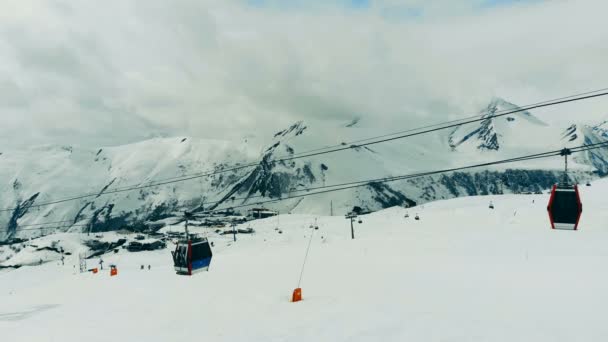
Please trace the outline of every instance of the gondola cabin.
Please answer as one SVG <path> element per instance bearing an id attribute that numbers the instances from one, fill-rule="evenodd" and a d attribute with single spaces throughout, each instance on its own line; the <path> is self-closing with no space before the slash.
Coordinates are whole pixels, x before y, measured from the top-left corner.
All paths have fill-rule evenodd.
<path id="1" fill-rule="evenodd" d="M 186 275 L 192 275 L 203 271 L 207 271 L 210 265 L 212 258 L 212 253 L 208 238 L 203 238 L 198 240 L 180 240 L 177 245 L 175 250 L 173 253 L 174 267 L 177 274 Z"/>
<path id="2" fill-rule="evenodd" d="M 556 185 L 552 188 L 550 200 L 547 208 L 549 215 L 552 229 L 569 230 L 577 230 L 582 211 L 582 204 L 577 186 L 564 185 Z"/>

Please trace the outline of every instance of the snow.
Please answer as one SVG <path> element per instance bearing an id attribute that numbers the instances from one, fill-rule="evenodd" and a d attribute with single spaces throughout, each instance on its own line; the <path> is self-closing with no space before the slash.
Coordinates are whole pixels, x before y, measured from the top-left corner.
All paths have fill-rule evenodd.
<path id="1" fill-rule="evenodd" d="M 202 205 L 206 208 L 219 202 L 219 208 L 255 205 L 258 201 L 304 194 L 304 189 L 468 166 L 597 142 L 605 141 L 608 136 L 600 127 L 579 126 L 572 141 L 564 136 L 564 128 L 541 122 L 530 113 L 523 112 L 491 120 L 487 136 L 495 137 L 500 144 L 500 150 L 479 150 L 483 137 L 475 136 L 451 150 L 450 140 L 460 141 L 462 137 L 484 128 L 484 121 L 467 124 L 452 131 L 446 130 L 343 151 L 282 162 L 258 168 L 245 168 L 160 186 L 117 193 L 111 191 L 152 182 L 177 178 L 262 161 L 266 159 L 279 160 L 324 146 L 332 146 L 386 134 L 388 125 L 378 122 L 362 121 L 351 127 L 329 123 L 310 125 L 300 122 L 272 138 L 268 148 L 262 148 L 251 142 L 196 139 L 190 137 L 158 138 L 122 146 L 88 149 L 75 146 L 44 146 L 21 151 L 5 151 L 0 158 L 0 178 L 7 181 L 0 184 L 0 209 L 21 209 L 0 211 L 0 241 L 10 237 L 27 238 L 58 230 L 77 232 L 87 228 L 91 222 L 93 231 L 116 230 L 130 225 L 162 219 L 171 214 L 182 215 L 179 211 L 195 210 Z M 384 191 L 370 186 L 267 204 L 268 209 L 282 212 L 329 214 L 331 202 L 334 213 L 344 214 L 356 206 L 372 210 L 382 209 L 387 201 L 377 200 L 399 194 L 419 203 L 456 196 L 437 176 L 390 183 Z M 569 166 L 571 170 L 579 173 L 576 178 L 583 181 L 597 177 L 589 172 L 596 170 L 608 172 L 608 154 L 600 149 L 573 156 Z M 469 170 L 473 172 L 515 170 L 563 170 L 563 158 L 555 157 Z M 95 196 L 39 207 L 35 205 L 89 193 Z M 493 101 L 488 108 L 498 110 L 517 108 L 504 101 Z M 45 222 L 68 221 L 58 227 L 54 224 L 47 230 L 27 229 L 35 224 L 46 228 Z M 413 122 L 411 127 L 399 127 L 394 130 L 412 129 L 424 124 Z M 37 194 L 35 199 L 31 208 L 26 203 Z M 516 191 L 505 185 L 504 192 Z M 245 214 L 248 208 L 244 206 L 239 214 Z M 458 194 L 468 193 L 464 188 Z"/>
<path id="2" fill-rule="evenodd" d="M 116 263 L 119 275 L 111 278 L 107 269 L 96 275 L 76 273 L 77 255 L 70 256 L 63 267 L 56 262 L 0 272 L 0 330 L 3 341 L 177 341 L 194 339 L 204 341 L 600 341 L 608 339 L 608 325 L 604 323 L 603 312 L 608 303 L 608 277 L 603 271 L 608 260 L 608 203 L 603 199 L 608 190 L 608 180 L 601 180 L 581 189 L 584 209 L 579 232 L 550 230 L 546 210 L 548 195 L 513 195 L 464 198 L 435 202 L 414 208 L 392 208 L 361 217 L 363 224 L 355 223 L 356 240 L 350 240 L 350 223 L 342 217 L 318 217 L 319 230 L 310 229 L 316 217 L 308 215 L 284 215 L 243 224 L 240 228 L 253 227 L 257 234 L 241 235 L 232 243 L 232 236 L 209 236 L 216 245 L 210 271 L 191 277 L 178 276 L 173 273 L 169 250 L 134 253 L 122 252 L 104 256 L 105 265 Z M 291 293 L 297 284 L 308 240 L 314 234 L 302 284 L 304 301 L 290 304 Z M 62 234 L 44 238 L 77 248 L 81 234 Z M 150 264 L 151 270 L 140 270 L 140 265 Z M 412 219 L 416 213 L 422 218 L 419 222 Z M 487 209 L 491 200 L 497 208 Z M 279 222 L 283 235 L 275 230 Z"/>

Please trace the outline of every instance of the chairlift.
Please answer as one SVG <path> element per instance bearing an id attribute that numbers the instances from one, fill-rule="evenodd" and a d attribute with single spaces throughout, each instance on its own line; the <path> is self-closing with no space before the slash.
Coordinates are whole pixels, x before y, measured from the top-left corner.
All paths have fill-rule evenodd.
<path id="1" fill-rule="evenodd" d="M 493 202 L 490 202 L 489 207 L 489 209 L 495 209 Z"/>
<path id="2" fill-rule="evenodd" d="M 409 213 L 406 213 L 404 217 L 407 218 L 409 218 Z"/>
<path id="3" fill-rule="evenodd" d="M 416 214 L 415 219 L 416 220 L 420 220 L 420 218 L 418 214 Z"/>
<path id="4" fill-rule="evenodd" d="M 569 230 L 577 230 L 582 212 L 582 203 L 577 185 L 572 185 L 569 180 L 567 174 L 567 156 L 571 154 L 571 150 L 564 149 L 561 154 L 565 157 L 566 167 L 563 181 L 560 183 L 553 186 L 548 206 L 547 207 L 552 229 Z"/>
<path id="5" fill-rule="evenodd" d="M 588 181 L 586 184 L 587 187 L 590 187 L 591 185 L 592 184 Z"/>

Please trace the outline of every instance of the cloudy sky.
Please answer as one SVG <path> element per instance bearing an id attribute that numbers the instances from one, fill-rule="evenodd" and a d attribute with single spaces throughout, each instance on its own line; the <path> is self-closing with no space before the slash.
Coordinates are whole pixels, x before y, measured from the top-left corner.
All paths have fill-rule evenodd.
<path id="1" fill-rule="evenodd" d="M 118 145 L 158 135 L 237 139 L 252 132 L 262 137 L 300 119 L 319 124 L 338 125 L 357 117 L 388 132 L 474 114 L 495 95 L 522 105 L 608 86 L 608 25 L 604 22 L 608 7 L 607 1 L 421 0 L 120 0 L 91 1 L 51 0 L 3 0 L 0 4 L 0 149 L 50 143 L 90 145 Z M 608 117 L 607 98 L 538 112 L 543 119 L 566 124 L 571 121 L 593 121 Z"/>

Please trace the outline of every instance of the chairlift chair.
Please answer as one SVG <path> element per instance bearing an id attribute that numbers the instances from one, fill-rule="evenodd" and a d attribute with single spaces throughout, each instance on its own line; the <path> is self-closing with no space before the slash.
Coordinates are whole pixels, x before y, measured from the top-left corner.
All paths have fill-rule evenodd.
<path id="1" fill-rule="evenodd" d="M 491 209 L 495 209 L 493 202 L 490 202 L 489 207 Z"/>

